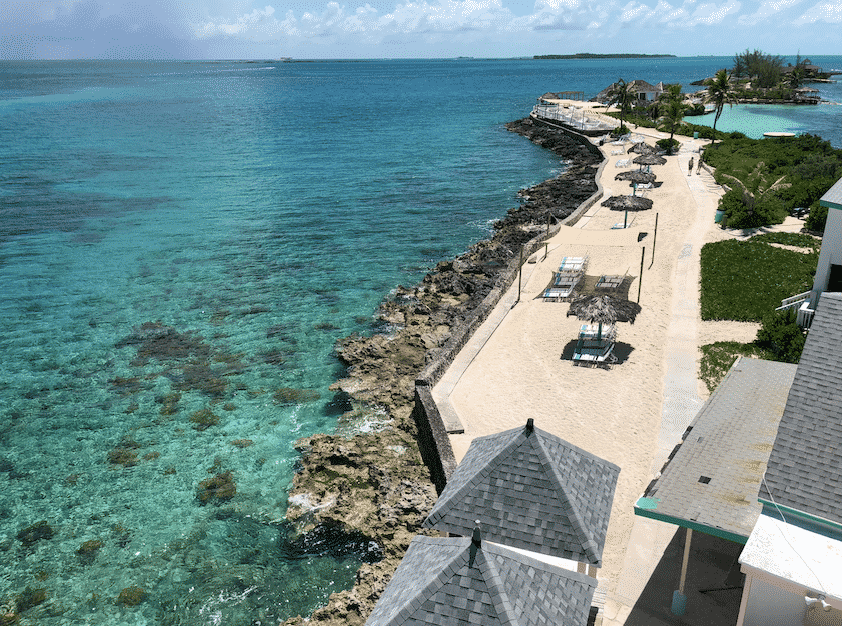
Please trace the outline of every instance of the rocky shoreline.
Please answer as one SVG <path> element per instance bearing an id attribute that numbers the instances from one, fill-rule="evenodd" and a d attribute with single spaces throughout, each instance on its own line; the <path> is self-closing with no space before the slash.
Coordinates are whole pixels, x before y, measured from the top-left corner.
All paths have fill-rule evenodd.
<path id="1" fill-rule="evenodd" d="M 337 356 L 347 368 L 346 376 L 331 387 L 348 398 L 353 409 L 341 419 L 339 432 L 360 430 L 359 424 L 367 424 L 366 432 L 342 435 L 320 434 L 302 439 L 295 445 L 303 454 L 291 493 L 287 516 L 304 539 L 327 528 L 376 543 L 383 558 L 376 563 L 363 563 L 352 589 L 332 594 L 327 605 L 315 611 L 310 620 L 326 624 L 364 624 L 414 536 L 422 532 L 420 524 L 438 497 L 418 448 L 416 426 L 412 417 L 415 378 L 434 354 L 495 286 L 506 267 L 523 245 L 545 230 L 549 222 L 560 222 L 597 191 L 595 178 L 600 159 L 592 151 L 563 132 L 526 118 L 507 124 L 506 128 L 559 155 L 569 166 L 563 174 L 520 192 L 521 203 L 495 224 L 493 238 L 479 242 L 458 258 L 440 263 L 414 287 L 399 286 L 380 306 L 377 315 L 389 332 L 366 337 L 353 335 L 337 342 Z M 299 616 L 284 623 L 291 626 L 306 622 Z"/>

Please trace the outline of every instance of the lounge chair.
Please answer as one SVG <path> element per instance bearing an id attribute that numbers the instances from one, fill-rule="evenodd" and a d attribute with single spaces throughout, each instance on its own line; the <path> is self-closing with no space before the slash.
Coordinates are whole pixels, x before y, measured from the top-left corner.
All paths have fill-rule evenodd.
<path id="1" fill-rule="evenodd" d="M 563 258 L 559 267 L 559 272 L 568 271 L 580 271 L 583 273 L 587 268 L 589 257 L 585 256 L 586 257 L 565 257 Z"/>
<path id="2" fill-rule="evenodd" d="M 574 349 L 573 360 L 575 365 L 583 364 L 608 366 L 612 363 L 617 362 L 617 358 L 612 354 L 615 344 L 616 332 L 613 324 L 603 324 L 601 334 L 597 324 L 585 324 L 581 326 L 577 343 Z"/>
<path id="3" fill-rule="evenodd" d="M 562 301 L 570 297 L 574 289 L 581 280 L 584 275 L 584 270 L 563 270 L 554 273 L 553 285 L 546 289 L 543 296 L 545 301 Z"/>
<path id="4" fill-rule="evenodd" d="M 596 290 L 615 291 L 619 289 L 625 279 L 625 276 L 619 275 L 601 275 L 597 281 L 595 288 Z"/>
<path id="5" fill-rule="evenodd" d="M 615 167 L 622 168 L 629 167 L 631 163 L 631 159 L 625 158 L 627 159 L 622 159 L 618 160 L 615 164 Z"/>

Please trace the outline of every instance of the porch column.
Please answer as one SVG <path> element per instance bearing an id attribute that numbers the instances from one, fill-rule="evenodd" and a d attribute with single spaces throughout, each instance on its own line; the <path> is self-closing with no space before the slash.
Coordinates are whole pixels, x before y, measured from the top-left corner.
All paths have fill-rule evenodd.
<path id="1" fill-rule="evenodd" d="M 743 626 L 748 602 L 750 596 L 751 586 L 753 578 L 750 572 L 746 572 L 746 578 L 742 595 L 738 618 L 736 626 Z"/>
<path id="2" fill-rule="evenodd" d="M 686 596 L 684 593 L 690 550 L 692 535 L 692 529 L 686 527 L 685 542 L 683 560 L 678 590 L 674 591 L 671 610 L 673 614 L 679 616 L 684 615 L 686 608 Z"/>

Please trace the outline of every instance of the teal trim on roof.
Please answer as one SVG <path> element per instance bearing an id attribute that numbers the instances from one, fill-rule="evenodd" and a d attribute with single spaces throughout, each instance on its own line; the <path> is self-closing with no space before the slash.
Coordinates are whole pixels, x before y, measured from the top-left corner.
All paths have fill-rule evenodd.
<path id="1" fill-rule="evenodd" d="M 801 520 L 805 520 L 810 523 L 820 526 L 829 528 L 838 532 L 842 533 L 842 525 L 834 521 L 807 513 L 806 512 L 773 502 L 759 496 L 758 501 L 772 514 L 776 511 L 783 511 L 788 515 Z"/>
<path id="2" fill-rule="evenodd" d="M 657 502 L 653 508 L 652 504 L 656 499 L 641 497 L 634 506 L 634 513 L 639 516 L 665 522 L 735 542 L 743 545 L 747 543 L 748 537 L 722 529 L 664 514 L 657 512 Z"/>
<path id="3" fill-rule="evenodd" d="M 842 179 L 838 180 L 829 191 L 824 194 L 820 200 L 820 205 L 830 208 L 842 210 Z"/>

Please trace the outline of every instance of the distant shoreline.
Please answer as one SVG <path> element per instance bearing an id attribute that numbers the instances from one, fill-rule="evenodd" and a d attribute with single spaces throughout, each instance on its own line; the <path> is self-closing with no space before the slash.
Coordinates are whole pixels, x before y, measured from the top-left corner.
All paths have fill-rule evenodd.
<path id="1" fill-rule="evenodd" d="M 605 54 L 583 53 L 563 55 L 536 55 L 532 58 L 536 60 L 555 59 L 626 59 L 651 58 L 675 58 L 677 55 L 669 54 L 637 54 L 631 53 L 625 54 Z"/>

